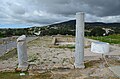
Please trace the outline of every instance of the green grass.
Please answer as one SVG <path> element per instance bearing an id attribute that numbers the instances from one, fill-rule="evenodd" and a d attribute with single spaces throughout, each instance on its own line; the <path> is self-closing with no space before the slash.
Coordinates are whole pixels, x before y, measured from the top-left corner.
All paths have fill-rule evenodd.
<path id="1" fill-rule="evenodd" d="M 57 48 L 64 48 L 62 49 L 66 48 L 71 49 L 75 49 L 75 45 L 61 45 L 59 46 L 54 47 Z M 89 48 L 91 46 L 86 46 L 83 48 Z"/>
<path id="2" fill-rule="evenodd" d="M 28 75 L 28 74 L 29 73 L 25 72 L 26 75 L 24 76 L 20 76 L 20 72 L 0 72 L 0 79 L 26 79 Z"/>
<path id="3" fill-rule="evenodd" d="M 58 46 L 55 48 L 63 48 L 74 49 L 75 47 L 75 45 L 61 45 L 63 46 Z"/>
<path id="4" fill-rule="evenodd" d="M 87 68 L 92 68 L 93 66 L 97 66 L 96 67 L 103 62 L 100 60 L 92 60 L 84 63 L 86 69 Z"/>
<path id="5" fill-rule="evenodd" d="M 0 36 L 0 38 L 4 38 L 4 36 Z"/>
<path id="6" fill-rule="evenodd" d="M 20 72 L 0 72 L 0 79 L 52 79 L 50 77 L 52 76 L 51 73 L 47 72 L 45 73 L 37 74 L 30 76 L 28 72 L 23 72 L 26 74 L 24 76 L 20 76 Z"/>
<path id="7" fill-rule="evenodd" d="M 116 34 L 118 35 L 114 35 L 104 36 L 100 36 L 94 37 L 96 36 L 90 37 L 86 37 L 88 38 L 101 41 L 103 42 L 107 42 L 111 44 L 120 44 L 120 34 Z"/>

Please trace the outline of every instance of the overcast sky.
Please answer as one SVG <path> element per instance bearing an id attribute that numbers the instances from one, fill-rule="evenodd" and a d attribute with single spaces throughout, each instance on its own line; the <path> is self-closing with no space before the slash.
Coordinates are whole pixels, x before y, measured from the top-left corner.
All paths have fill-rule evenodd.
<path id="1" fill-rule="evenodd" d="M 82 11 L 86 13 L 85 21 L 94 22 L 120 22 L 120 0 L 0 0 L 0 24 L 17 24 L 34 25 L 43 25 L 50 24 L 54 23 L 68 20 L 75 19 L 75 15 L 77 11 L 78 12 Z"/>

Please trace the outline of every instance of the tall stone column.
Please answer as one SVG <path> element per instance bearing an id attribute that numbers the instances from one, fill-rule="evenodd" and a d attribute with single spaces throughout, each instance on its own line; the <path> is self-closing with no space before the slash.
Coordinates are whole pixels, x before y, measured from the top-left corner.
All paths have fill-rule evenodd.
<path id="1" fill-rule="evenodd" d="M 84 68 L 84 13 L 83 12 L 79 12 L 77 13 L 76 14 L 76 37 L 75 42 L 76 40 L 75 51 L 75 64 L 74 62 L 75 68 Z"/>
<path id="2" fill-rule="evenodd" d="M 26 37 L 27 36 L 24 35 L 20 36 L 17 40 L 17 46 L 18 60 L 18 69 L 23 70 L 23 71 L 27 69 L 28 67 L 28 63 L 27 59 L 28 61 L 27 52 L 26 39 Z"/>

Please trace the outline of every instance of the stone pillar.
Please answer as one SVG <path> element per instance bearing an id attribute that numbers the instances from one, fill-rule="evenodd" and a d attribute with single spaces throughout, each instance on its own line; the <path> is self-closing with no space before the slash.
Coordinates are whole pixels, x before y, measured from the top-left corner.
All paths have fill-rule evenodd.
<path id="1" fill-rule="evenodd" d="M 75 64 L 74 62 L 75 68 L 84 68 L 84 13 L 83 12 L 79 12 L 77 13 L 76 14 L 76 37 L 75 42 L 76 40 L 75 51 Z"/>
<path id="2" fill-rule="evenodd" d="M 26 37 L 27 36 L 24 35 L 20 36 L 17 40 L 17 46 L 18 60 L 18 69 L 23 70 L 23 71 L 27 69 L 28 67 L 28 63 L 27 59 L 28 61 L 27 52 L 26 39 Z"/>

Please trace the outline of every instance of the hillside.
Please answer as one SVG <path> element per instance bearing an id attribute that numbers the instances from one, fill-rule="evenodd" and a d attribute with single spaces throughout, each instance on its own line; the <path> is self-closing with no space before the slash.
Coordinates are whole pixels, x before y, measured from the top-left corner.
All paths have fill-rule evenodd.
<path id="1" fill-rule="evenodd" d="M 110 28 L 111 27 L 115 27 L 120 28 L 120 23 L 110 23 L 96 22 L 85 22 L 85 26 L 86 28 L 89 27 L 100 27 L 98 26 L 103 27 Z M 68 29 L 68 27 L 72 28 L 70 29 L 75 28 L 76 20 L 69 20 L 71 21 L 67 21 L 59 23 L 48 25 L 51 27 L 67 27 Z"/>
<path id="2" fill-rule="evenodd" d="M 59 34 L 64 35 L 68 34 L 69 35 L 75 35 L 75 27 L 76 21 L 74 20 L 69 20 L 71 21 L 67 21 L 59 23 L 53 24 L 46 26 L 41 27 L 37 26 L 35 26 L 27 28 L 15 29 L 7 28 L 9 29 L 0 29 L 0 37 L 4 37 L 16 35 L 20 35 L 24 34 L 29 36 L 30 35 L 35 35 L 36 32 L 38 34 L 39 32 L 41 36 L 48 35 L 55 35 Z M 85 22 L 85 34 L 86 36 L 90 36 L 99 35 L 97 36 L 101 35 L 99 36 L 103 35 L 103 34 L 107 29 L 108 30 L 110 34 L 120 34 L 120 23 L 110 23 L 94 22 Z M 97 31 L 95 32 L 93 33 L 90 32 L 93 30 Z M 97 32 L 98 33 L 98 31 L 100 32 L 101 34 L 97 34 L 95 33 Z M 102 33 L 101 32 L 100 30 L 104 31 L 103 32 L 103 33 Z M 96 30 L 97 28 L 98 30 Z"/>
<path id="3" fill-rule="evenodd" d="M 49 25 L 45 27 L 42 27 L 42 31 L 41 29 L 42 33 L 40 34 L 45 35 L 54 35 L 58 34 L 67 35 L 65 34 L 71 35 L 75 35 L 75 27 L 76 21 L 74 20 L 69 20 L 71 21 L 67 21 L 59 23 Z M 102 29 L 103 31 L 102 35 L 101 33 L 100 36 L 103 35 L 104 31 L 108 30 L 110 34 L 120 34 L 120 30 L 119 32 L 120 28 L 120 23 L 109 23 L 95 22 L 85 22 L 85 35 L 87 36 L 91 36 L 94 34 L 90 35 L 92 34 L 90 32 L 94 29 L 100 29 L 97 31 L 101 32 L 102 31 L 98 31 Z"/>

